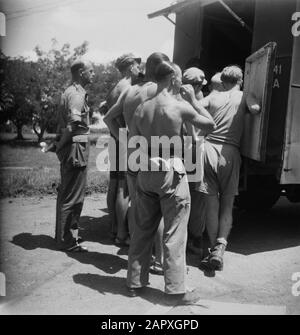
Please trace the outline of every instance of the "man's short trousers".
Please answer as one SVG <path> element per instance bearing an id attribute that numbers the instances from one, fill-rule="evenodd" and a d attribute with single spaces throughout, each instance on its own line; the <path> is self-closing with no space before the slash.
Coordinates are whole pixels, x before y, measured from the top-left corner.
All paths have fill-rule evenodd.
<path id="1" fill-rule="evenodd" d="M 121 180 L 125 179 L 125 172 L 123 171 L 110 171 L 110 179 L 113 180 Z"/>
<path id="2" fill-rule="evenodd" d="M 119 141 L 115 139 L 115 149 L 114 151 L 114 146 L 111 145 L 111 142 L 109 142 L 108 148 L 110 164 L 113 170 L 110 171 L 110 179 L 113 180 L 124 180 L 125 178 L 125 171 L 120 171 L 119 164 L 120 160 L 119 153 L 120 142 Z M 124 159 L 123 156 L 122 159 Z"/>
<path id="3" fill-rule="evenodd" d="M 239 176 L 241 161 L 240 153 L 238 148 L 232 145 L 207 141 L 205 141 L 204 162 L 204 174 L 203 181 L 200 185 L 199 191 L 209 195 L 231 195 L 233 196 L 238 194 Z"/>

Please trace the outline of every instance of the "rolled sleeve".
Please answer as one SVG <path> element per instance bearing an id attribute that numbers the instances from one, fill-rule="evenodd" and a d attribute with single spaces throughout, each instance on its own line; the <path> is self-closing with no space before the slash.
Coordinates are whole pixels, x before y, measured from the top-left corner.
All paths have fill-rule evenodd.
<path id="1" fill-rule="evenodd" d="M 69 95 L 68 100 L 69 123 L 81 121 L 82 119 L 81 115 L 81 111 L 83 110 L 85 99 L 85 95 L 79 93 L 71 92 L 73 93 Z"/>

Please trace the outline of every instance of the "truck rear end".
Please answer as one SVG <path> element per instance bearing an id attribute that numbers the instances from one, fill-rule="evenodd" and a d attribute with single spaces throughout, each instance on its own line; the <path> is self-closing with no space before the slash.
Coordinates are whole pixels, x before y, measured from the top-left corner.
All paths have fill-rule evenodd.
<path id="1" fill-rule="evenodd" d="M 274 57 L 274 62 L 269 64 L 271 73 L 266 73 L 266 77 L 272 78 L 272 82 L 265 94 L 267 103 L 263 111 L 265 115 L 260 123 L 247 120 L 246 128 L 251 128 L 252 138 L 246 136 L 242 145 L 243 164 L 241 172 L 240 189 L 240 194 L 237 200 L 237 205 L 244 208 L 265 208 L 270 207 L 276 202 L 280 195 L 285 194 L 292 201 L 300 201 L 300 45 L 300 36 L 297 35 L 298 30 L 300 35 L 300 23 L 298 28 L 298 12 L 300 17 L 300 0 L 227 0 L 223 1 L 203 0 L 188 0 L 179 2 L 169 7 L 149 15 L 149 18 L 162 15 L 170 19 L 169 15 L 174 12 L 176 16 L 173 60 L 184 69 L 193 61 L 198 61 L 208 78 L 229 64 L 239 64 L 244 70 L 246 61 L 253 54 L 271 42 L 276 46 Z M 250 142 L 260 138 L 258 147 Z"/>

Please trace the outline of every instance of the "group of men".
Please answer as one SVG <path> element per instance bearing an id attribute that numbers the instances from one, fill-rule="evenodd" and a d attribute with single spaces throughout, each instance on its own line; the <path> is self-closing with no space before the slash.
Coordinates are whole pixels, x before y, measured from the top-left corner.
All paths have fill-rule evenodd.
<path id="1" fill-rule="evenodd" d="M 142 289 L 149 284 L 149 272 L 155 255 L 155 265 L 159 264 L 165 280 L 165 291 L 167 299 L 190 303 L 199 299 L 198 292 L 187 292 L 186 275 L 186 251 L 188 230 L 197 232 L 196 240 L 200 240 L 205 226 L 211 243 L 210 253 L 200 263 L 205 269 L 222 270 L 224 253 L 232 224 L 232 213 L 234 197 L 237 193 L 241 160 L 239 150 L 244 114 L 249 111 L 255 113 L 259 112 L 259 105 L 249 106 L 247 99 L 240 90 L 243 78 L 242 70 L 236 66 L 228 66 L 212 78 L 210 95 L 204 97 L 201 89 L 206 83 L 204 72 L 195 67 L 186 69 L 183 74 L 179 66 L 171 62 L 166 55 L 157 52 L 150 55 L 146 62 L 144 75 L 140 74 L 139 65 L 142 60 L 129 53 L 122 56 L 115 62 L 122 75 L 122 79 L 107 95 L 107 110 L 104 119 L 118 147 L 124 145 L 119 139 L 121 129 L 126 129 L 128 148 L 124 148 L 127 157 L 118 157 L 119 150 L 110 150 L 110 160 L 114 159 L 119 167 L 121 158 L 126 160 L 125 168 L 111 171 L 108 198 L 108 205 L 112 222 L 112 230 L 116 236 L 116 242 L 129 244 L 127 283 L 128 294 L 133 297 L 142 293 Z M 73 84 L 63 93 L 56 150 L 61 163 L 61 184 L 58 191 L 56 237 L 61 248 L 70 252 L 88 251 L 81 243 L 78 233 L 78 224 L 83 203 L 88 154 L 88 118 L 87 97 L 84 86 L 92 81 L 94 74 L 91 64 L 78 59 L 71 66 Z M 190 136 L 192 156 L 201 154 L 201 164 L 195 168 L 203 170 L 200 178 L 189 182 L 191 171 L 187 174 L 184 154 L 184 135 Z M 138 148 L 141 154 L 139 162 L 132 163 L 131 155 Z M 166 141 L 152 141 L 158 139 L 178 140 L 179 145 Z"/>

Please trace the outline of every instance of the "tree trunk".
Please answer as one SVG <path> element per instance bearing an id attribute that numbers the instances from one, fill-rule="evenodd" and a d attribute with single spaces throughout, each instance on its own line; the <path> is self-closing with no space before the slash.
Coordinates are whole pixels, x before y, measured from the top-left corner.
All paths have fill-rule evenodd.
<path id="1" fill-rule="evenodd" d="M 39 123 L 33 123 L 33 125 L 32 126 L 34 131 L 38 138 L 39 138 L 40 134 L 40 133 L 37 128 L 38 124 Z"/>
<path id="2" fill-rule="evenodd" d="M 41 141 L 43 138 L 44 133 L 46 129 L 46 125 L 44 125 L 40 126 L 38 123 L 34 123 L 33 125 L 33 129 L 38 138 L 38 142 L 42 142 Z M 37 127 L 38 125 L 39 129 L 38 131 Z"/>
<path id="3" fill-rule="evenodd" d="M 40 132 L 38 134 L 38 142 L 40 143 L 42 141 L 44 133 L 46 129 L 45 125 L 44 127 L 43 125 L 40 129 Z"/>
<path id="4" fill-rule="evenodd" d="M 24 138 L 22 134 L 22 130 L 23 126 L 22 124 L 18 124 L 16 125 L 17 129 L 17 138 L 15 139 L 20 140 L 24 140 Z"/>

